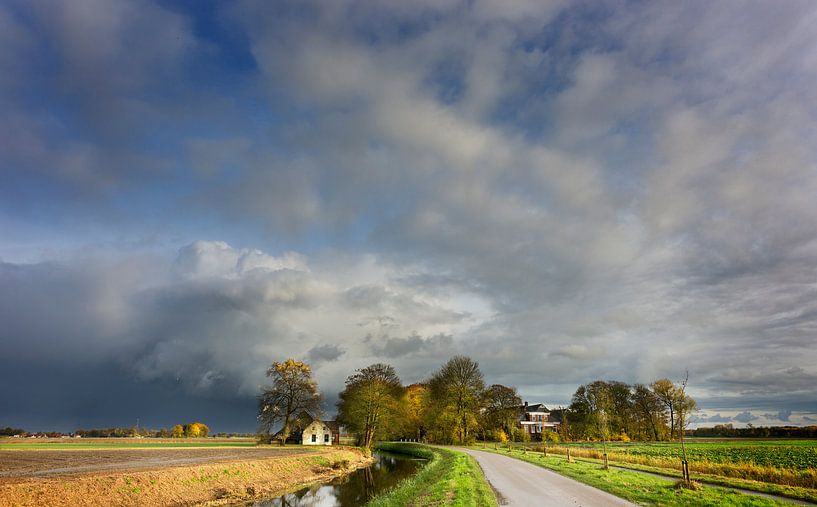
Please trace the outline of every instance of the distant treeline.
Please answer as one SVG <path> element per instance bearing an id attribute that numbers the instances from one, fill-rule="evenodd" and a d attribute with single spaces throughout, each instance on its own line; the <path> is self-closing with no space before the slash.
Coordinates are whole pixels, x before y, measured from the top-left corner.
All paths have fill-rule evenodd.
<path id="1" fill-rule="evenodd" d="M 26 434 L 28 433 L 24 430 L 19 428 L 5 427 L 7 428 L 0 428 L 0 436 L 10 436 Z"/>
<path id="2" fill-rule="evenodd" d="M 687 430 L 686 435 L 696 437 L 720 437 L 743 438 L 817 438 L 817 426 L 808 426 L 804 427 L 788 426 L 756 427 L 734 428 L 732 424 L 720 424 L 713 427 L 702 427 L 692 430 Z"/>
<path id="3" fill-rule="evenodd" d="M 221 432 L 214 435 L 209 435 L 209 428 L 201 423 L 191 423 L 183 425 L 176 425 L 170 429 L 163 428 L 156 430 L 146 428 L 126 427 L 119 427 L 88 429 L 79 429 L 72 433 L 66 433 L 53 431 L 47 432 L 29 432 L 22 428 L 14 428 L 10 427 L 0 428 L 0 437 L 7 436 L 60 438 L 64 437 L 105 438 L 131 438 L 135 437 L 154 438 L 180 438 L 213 436 L 222 438 L 239 437 L 254 437 L 256 433 L 231 433 Z"/>
<path id="4" fill-rule="evenodd" d="M 209 427 L 204 424 L 197 422 L 182 425 L 178 424 L 169 429 L 163 428 L 156 430 L 132 427 L 126 428 L 118 427 L 95 429 L 78 429 L 73 433 L 77 436 L 87 438 L 148 437 L 161 438 L 190 438 L 207 437 L 209 434 Z"/>

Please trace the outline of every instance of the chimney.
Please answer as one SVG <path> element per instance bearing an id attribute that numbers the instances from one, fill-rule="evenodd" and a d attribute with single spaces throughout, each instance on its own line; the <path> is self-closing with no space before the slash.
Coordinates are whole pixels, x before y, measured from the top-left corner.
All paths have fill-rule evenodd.
<path id="1" fill-rule="evenodd" d="M 526 400 L 524 403 L 524 407 L 527 408 L 528 404 L 528 403 Z"/>

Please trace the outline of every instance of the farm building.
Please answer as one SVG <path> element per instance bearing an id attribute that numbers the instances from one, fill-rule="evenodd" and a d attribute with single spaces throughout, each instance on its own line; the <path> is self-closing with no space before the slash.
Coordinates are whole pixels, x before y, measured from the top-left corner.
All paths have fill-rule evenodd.
<path id="1" fill-rule="evenodd" d="M 518 420 L 518 424 L 521 429 L 529 435 L 531 440 L 538 441 L 542 439 L 542 433 L 546 431 L 558 431 L 558 427 L 561 420 L 561 411 L 551 411 L 545 405 L 540 403 L 532 404 L 525 403 L 520 409 L 520 415 Z"/>
<path id="2" fill-rule="evenodd" d="M 336 421 L 327 421 L 315 419 L 304 428 L 302 434 L 302 445 L 338 445 L 340 442 L 340 429 Z"/>

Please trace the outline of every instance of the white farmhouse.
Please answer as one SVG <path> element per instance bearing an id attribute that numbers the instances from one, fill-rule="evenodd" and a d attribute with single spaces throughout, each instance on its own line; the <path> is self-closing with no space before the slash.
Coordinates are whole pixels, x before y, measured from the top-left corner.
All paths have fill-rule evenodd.
<path id="1" fill-rule="evenodd" d="M 302 445 L 337 445 L 339 442 L 339 430 L 336 421 L 323 421 L 315 418 L 311 423 L 304 428 L 302 435 Z"/>

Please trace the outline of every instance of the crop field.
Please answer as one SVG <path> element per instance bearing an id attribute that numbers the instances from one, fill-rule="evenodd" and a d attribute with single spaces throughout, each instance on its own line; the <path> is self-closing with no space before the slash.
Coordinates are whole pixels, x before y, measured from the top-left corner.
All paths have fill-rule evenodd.
<path id="1" fill-rule="evenodd" d="M 800 470 L 817 469 L 817 440 L 724 440 L 708 439 L 703 441 L 697 440 L 688 441 L 686 445 L 689 462 L 703 461 L 712 463 L 731 464 L 744 464 L 749 463 L 760 466 Z M 671 443 L 608 443 L 608 452 L 617 454 L 681 460 L 681 448 L 679 442 Z M 602 450 L 598 442 L 588 443 L 572 444 L 579 447 Z"/>
<path id="2" fill-rule="evenodd" d="M 690 473 L 699 477 L 728 478 L 817 490 L 817 440 L 690 439 L 686 442 Z M 608 458 L 613 462 L 655 471 L 667 470 L 678 472 L 681 467 L 681 447 L 678 442 L 636 443 L 611 442 L 607 444 Z M 574 442 L 569 445 L 571 454 L 578 458 L 602 459 L 603 450 L 601 442 Z M 565 455 L 568 448 L 563 444 L 550 444 L 549 452 Z M 527 448 L 542 450 L 542 444 L 527 444 Z"/>

